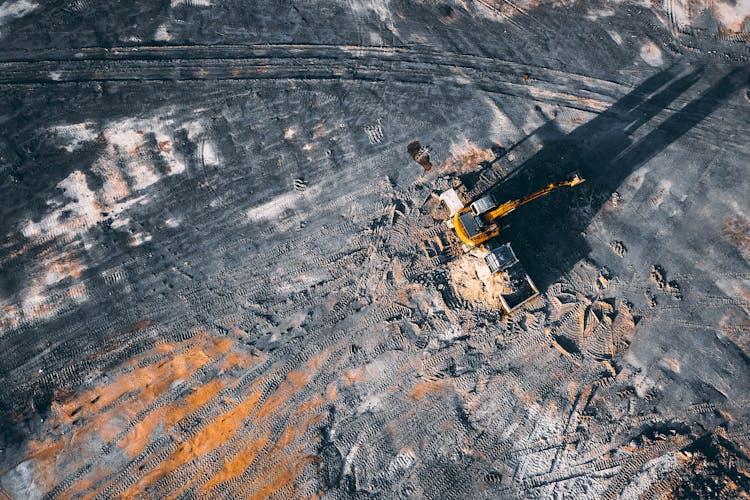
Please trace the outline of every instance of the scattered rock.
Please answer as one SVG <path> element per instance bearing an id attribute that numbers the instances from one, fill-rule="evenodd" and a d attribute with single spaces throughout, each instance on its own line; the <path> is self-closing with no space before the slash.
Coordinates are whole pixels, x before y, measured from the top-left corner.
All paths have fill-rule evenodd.
<path id="1" fill-rule="evenodd" d="M 722 226 L 722 236 L 732 242 L 743 255 L 750 256 L 750 220 L 741 216 L 734 216 L 725 220 Z"/>
<path id="2" fill-rule="evenodd" d="M 620 203 L 622 198 L 618 191 L 616 191 L 611 195 L 610 200 L 611 206 L 617 208 Z"/>
<path id="3" fill-rule="evenodd" d="M 423 167 L 425 171 L 430 171 L 433 166 L 430 159 L 429 151 L 428 147 L 421 145 L 419 141 L 413 141 L 407 145 L 407 150 L 414 160 Z"/>
<path id="4" fill-rule="evenodd" d="M 294 190 L 298 192 L 302 192 L 306 189 L 307 185 L 304 179 L 300 178 L 298 178 L 293 181 Z"/>
<path id="5" fill-rule="evenodd" d="M 666 273 L 662 267 L 658 265 L 653 265 L 651 269 L 650 276 L 651 281 L 655 283 L 658 288 L 676 300 L 681 300 L 682 298 L 681 290 L 679 284 L 675 281 L 666 282 Z"/>
<path id="6" fill-rule="evenodd" d="M 620 257 L 622 257 L 627 253 L 627 249 L 623 243 L 622 241 L 611 241 L 610 245 L 614 253 Z"/>

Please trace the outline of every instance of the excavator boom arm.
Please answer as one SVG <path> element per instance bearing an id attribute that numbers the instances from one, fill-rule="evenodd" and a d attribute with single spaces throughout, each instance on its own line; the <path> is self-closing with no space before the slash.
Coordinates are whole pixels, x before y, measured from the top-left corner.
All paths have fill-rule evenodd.
<path id="1" fill-rule="evenodd" d="M 485 219 L 489 224 L 494 220 L 505 216 L 520 206 L 542 197 L 559 188 L 569 186 L 575 186 L 585 181 L 577 175 L 569 180 L 557 183 L 552 183 L 537 191 L 516 200 L 512 200 L 502 204 L 485 215 Z"/>

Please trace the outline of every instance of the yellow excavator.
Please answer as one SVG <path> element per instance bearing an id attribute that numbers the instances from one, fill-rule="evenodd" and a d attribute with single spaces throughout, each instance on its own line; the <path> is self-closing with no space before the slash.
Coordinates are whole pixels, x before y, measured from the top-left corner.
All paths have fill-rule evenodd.
<path id="1" fill-rule="evenodd" d="M 575 174 L 571 179 L 556 183 L 552 183 L 541 189 L 519 199 L 508 201 L 499 205 L 491 195 L 486 195 L 458 211 L 453 215 L 453 225 L 460 240 L 470 247 L 477 246 L 498 235 L 500 231 L 499 220 L 506 216 L 520 206 L 542 197 L 557 189 L 568 186 L 572 187 L 582 183 L 586 180 Z"/>

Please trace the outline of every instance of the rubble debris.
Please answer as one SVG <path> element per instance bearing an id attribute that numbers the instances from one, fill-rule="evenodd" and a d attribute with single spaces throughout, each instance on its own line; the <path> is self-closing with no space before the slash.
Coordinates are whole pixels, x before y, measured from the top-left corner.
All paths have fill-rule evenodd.
<path id="1" fill-rule="evenodd" d="M 620 257 L 624 257 L 625 253 L 627 252 L 627 248 L 626 247 L 622 241 L 611 241 L 610 245 L 615 254 L 619 256 Z"/>
<path id="2" fill-rule="evenodd" d="M 722 226 L 722 235 L 734 244 L 741 253 L 748 258 L 750 258 L 750 220 L 741 216 L 732 216 L 725 220 Z"/>
<path id="3" fill-rule="evenodd" d="M 679 284 L 675 281 L 671 281 L 667 282 L 664 269 L 657 265 L 653 265 L 650 272 L 650 279 L 657 285 L 658 289 L 663 291 L 674 299 L 677 300 L 681 300 L 682 296 Z"/>
<path id="4" fill-rule="evenodd" d="M 407 145 L 407 150 L 414 160 L 415 161 L 422 166 L 425 171 L 430 171 L 433 166 L 430 159 L 429 148 L 421 145 L 419 141 L 413 141 Z"/>

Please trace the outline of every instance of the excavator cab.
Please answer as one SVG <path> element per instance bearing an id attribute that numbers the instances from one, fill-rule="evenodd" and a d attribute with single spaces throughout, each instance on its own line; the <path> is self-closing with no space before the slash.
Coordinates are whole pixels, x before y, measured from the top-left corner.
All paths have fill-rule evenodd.
<path id="1" fill-rule="evenodd" d="M 472 203 L 460 211 L 458 217 L 468 239 L 471 240 L 477 240 L 482 237 L 482 234 L 492 230 L 491 226 L 481 218 L 486 213 L 497 207 L 497 203 L 492 195 L 486 195 Z"/>
<path id="2" fill-rule="evenodd" d="M 475 216 L 471 210 L 464 209 L 461 213 L 457 214 L 458 221 L 460 225 L 460 230 L 458 226 L 456 227 L 459 237 L 464 243 L 475 245 L 489 238 L 483 238 L 490 229 L 492 228 L 485 224 L 479 216 Z"/>

